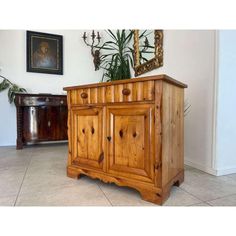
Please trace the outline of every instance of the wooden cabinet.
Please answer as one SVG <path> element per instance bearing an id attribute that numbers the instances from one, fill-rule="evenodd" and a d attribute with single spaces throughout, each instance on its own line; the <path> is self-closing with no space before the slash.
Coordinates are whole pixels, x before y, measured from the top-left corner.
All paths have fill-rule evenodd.
<path id="1" fill-rule="evenodd" d="M 16 94 L 15 104 L 17 109 L 17 149 L 22 149 L 25 144 L 29 143 L 33 143 L 45 141 L 54 141 L 67 140 L 67 112 L 68 114 L 66 95 L 54 95 L 46 94 L 48 95 L 36 94 Z"/>
<path id="2" fill-rule="evenodd" d="M 161 204 L 167 199 L 170 193 L 170 189 L 172 185 L 179 185 L 184 180 L 183 147 L 183 135 L 184 89 L 186 85 L 175 80 L 165 75 L 159 75 L 133 79 L 63 88 L 67 91 L 68 113 L 68 126 L 69 148 L 67 174 L 70 177 L 78 177 L 81 175 L 87 175 L 93 178 L 97 178 L 105 182 L 112 182 L 122 186 L 128 186 L 134 188 L 139 191 L 143 199 L 154 203 Z"/>

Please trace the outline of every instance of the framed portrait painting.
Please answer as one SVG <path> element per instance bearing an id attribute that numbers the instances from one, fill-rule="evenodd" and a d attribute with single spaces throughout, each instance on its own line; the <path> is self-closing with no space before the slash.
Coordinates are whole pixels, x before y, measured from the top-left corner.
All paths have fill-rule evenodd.
<path id="1" fill-rule="evenodd" d="M 47 73 L 50 74 L 58 74 L 63 75 L 63 37 L 60 35 L 51 34 L 29 31 L 27 31 L 27 72 Z"/>

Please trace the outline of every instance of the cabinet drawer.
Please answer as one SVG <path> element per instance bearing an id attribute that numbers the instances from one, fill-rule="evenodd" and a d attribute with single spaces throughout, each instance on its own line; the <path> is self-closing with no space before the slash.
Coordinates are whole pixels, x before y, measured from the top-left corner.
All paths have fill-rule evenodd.
<path id="1" fill-rule="evenodd" d="M 154 81 L 147 81 L 145 82 L 139 82 L 123 84 L 120 84 L 106 87 L 106 102 L 128 102 L 145 101 L 149 101 L 154 100 Z"/>
<path id="2" fill-rule="evenodd" d="M 154 81 L 144 81 L 146 82 L 140 81 L 142 82 L 127 83 L 123 84 L 107 85 L 103 87 L 99 87 L 85 88 L 77 89 L 70 92 L 71 102 L 72 105 L 86 104 L 109 103 L 129 102 L 150 101 L 154 100 Z"/>
<path id="3" fill-rule="evenodd" d="M 18 105 L 23 106 L 54 106 L 67 105 L 67 102 L 66 97 L 50 97 L 44 96 L 46 97 L 21 97 Z"/>

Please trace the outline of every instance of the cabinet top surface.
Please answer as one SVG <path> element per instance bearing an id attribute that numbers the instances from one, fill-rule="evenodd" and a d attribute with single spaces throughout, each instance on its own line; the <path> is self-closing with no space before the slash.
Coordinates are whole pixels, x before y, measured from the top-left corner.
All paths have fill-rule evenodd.
<path id="1" fill-rule="evenodd" d="M 158 75 L 143 77 L 127 79 L 123 80 L 119 80 L 110 82 L 103 82 L 91 84 L 80 85 L 78 86 L 64 87 L 63 90 L 67 91 L 76 89 L 97 87 L 108 86 L 112 85 L 129 83 L 140 82 L 150 81 L 157 80 L 162 80 L 175 85 L 183 88 L 187 88 L 187 85 L 172 78 L 164 74 L 160 75 Z"/>

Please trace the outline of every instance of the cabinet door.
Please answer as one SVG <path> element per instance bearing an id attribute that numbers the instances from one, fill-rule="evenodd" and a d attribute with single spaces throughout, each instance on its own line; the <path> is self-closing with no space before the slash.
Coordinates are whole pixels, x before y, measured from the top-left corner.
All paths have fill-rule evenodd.
<path id="1" fill-rule="evenodd" d="M 84 108 L 72 108 L 71 126 L 72 134 L 72 164 L 82 166 L 102 169 L 104 165 L 103 164 L 104 157 L 103 148 L 103 136 L 104 138 L 103 129 L 103 111 L 101 107 L 89 107 Z"/>
<path id="2" fill-rule="evenodd" d="M 48 107 L 47 108 L 47 122 L 45 124 L 45 129 L 48 129 L 48 137 L 46 137 L 50 140 L 59 140 L 60 134 L 60 123 L 59 125 L 60 117 L 59 108 L 61 107 L 57 106 L 50 106 Z"/>
<path id="3" fill-rule="evenodd" d="M 47 128 L 49 130 L 49 134 L 48 138 L 51 140 L 66 140 L 67 138 L 67 107 L 65 106 L 49 106 L 48 109 L 47 117 L 48 119 L 46 124 L 44 125 L 48 126 L 44 128 Z"/>
<path id="4" fill-rule="evenodd" d="M 32 141 L 33 142 L 38 140 L 42 138 L 42 136 L 40 136 L 38 124 L 39 120 L 38 117 L 39 111 L 38 107 L 23 107 L 23 117 L 22 121 L 23 131 L 23 141 L 26 142 Z M 40 117 L 42 121 L 43 119 L 44 121 L 44 117 Z"/>
<path id="5" fill-rule="evenodd" d="M 23 110 L 23 132 L 24 142 L 28 142 L 30 141 L 34 142 L 39 141 L 45 141 L 50 140 L 50 131 L 48 127 L 49 122 L 48 117 L 48 111 L 49 113 L 48 107 L 44 106 L 38 107 L 31 106 L 33 107 L 24 107 Z"/>
<path id="6" fill-rule="evenodd" d="M 52 123 L 49 119 L 49 115 L 47 114 L 50 114 L 50 107 L 44 106 L 40 106 L 35 108 L 37 112 L 36 119 L 37 128 L 38 138 L 39 141 L 45 141 L 50 140 L 51 134 L 50 136 L 50 131 L 49 127 L 50 127 Z"/>
<path id="7" fill-rule="evenodd" d="M 107 143 L 108 165 L 108 172 L 117 176 L 123 176 L 129 178 L 141 180 L 147 182 L 153 182 L 154 171 L 153 164 L 154 156 L 153 152 L 154 136 L 154 106 L 150 104 L 146 104 L 144 105 L 110 106 L 107 107 Z"/>

